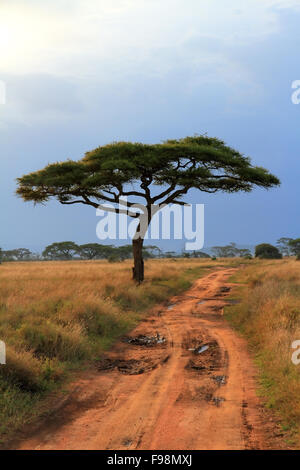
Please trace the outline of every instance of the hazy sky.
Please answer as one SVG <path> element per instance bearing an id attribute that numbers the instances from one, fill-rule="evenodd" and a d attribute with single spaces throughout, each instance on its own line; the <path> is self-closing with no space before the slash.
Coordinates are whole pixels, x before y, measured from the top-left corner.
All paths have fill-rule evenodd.
<path id="1" fill-rule="evenodd" d="M 210 195 L 194 192 L 188 197 L 191 202 L 205 203 L 205 244 L 209 246 L 235 241 L 241 244 L 254 244 L 265 241 L 274 242 L 281 236 L 299 237 L 300 105 L 291 104 L 292 82 L 300 78 L 299 56 L 300 30 L 300 0 L 111 0 L 0 0 L 0 79 L 6 84 L 6 105 L 0 104 L 0 228 L 0 246 L 10 248 L 23 246 L 38 249 L 54 241 L 73 240 L 79 243 L 97 241 L 95 232 L 98 219 L 93 209 L 79 206 L 66 207 L 53 202 L 41 207 L 26 203 L 14 195 L 16 177 L 43 167 L 48 163 L 69 158 L 78 159 L 88 150 L 115 140 L 153 142 L 201 133 L 219 137 L 277 175 L 282 181 L 282 187 L 269 191 L 256 190 L 250 194 L 226 195 Z"/>

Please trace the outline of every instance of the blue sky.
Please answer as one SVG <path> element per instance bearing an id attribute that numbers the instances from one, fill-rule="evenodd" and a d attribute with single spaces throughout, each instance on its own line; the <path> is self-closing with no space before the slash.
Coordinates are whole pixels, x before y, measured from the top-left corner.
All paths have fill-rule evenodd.
<path id="1" fill-rule="evenodd" d="M 300 0 L 251 0 L 222 2 L 215 0 L 117 0 L 113 2 L 90 0 L 6 0 L 2 0 L 0 8 L 0 44 L 1 58 L 0 79 L 6 84 L 6 105 L 0 105 L 0 244 L 3 248 L 24 247 L 39 249 L 54 241 L 71 240 L 81 243 L 96 241 L 96 226 L 98 219 L 93 209 L 79 206 L 65 207 L 53 202 L 41 207 L 26 203 L 14 195 L 16 177 L 43 167 L 49 162 L 79 158 L 88 150 L 115 140 L 153 142 L 201 133 L 219 137 L 252 159 L 255 164 L 266 167 L 281 179 L 282 187 L 269 191 L 255 190 L 252 194 L 214 195 L 191 192 L 187 201 L 205 204 L 205 245 L 210 246 L 234 241 L 242 245 L 253 245 L 260 242 L 274 242 L 281 236 L 299 237 L 300 105 L 291 104 L 292 82 L 300 79 L 300 71 L 297 46 L 300 42 Z"/>

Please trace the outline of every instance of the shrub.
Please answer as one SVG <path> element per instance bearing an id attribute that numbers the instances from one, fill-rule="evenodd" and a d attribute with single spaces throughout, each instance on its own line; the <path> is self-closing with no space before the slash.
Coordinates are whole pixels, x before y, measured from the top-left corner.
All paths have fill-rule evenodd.
<path id="1" fill-rule="evenodd" d="M 272 245 L 265 243 L 258 245 L 255 248 L 255 257 L 257 257 L 261 259 L 281 259 L 283 255 L 279 252 L 278 248 Z"/>
<path id="2" fill-rule="evenodd" d="M 17 387 L 21 390 L 31 392 L 41 392 L 47 388 L 46 382 L 51 378 L 49 375 L 45 376 L 43 364 L 36 358 L 32 355 L 31 351 L 25 351 L 19 352 L 8 346 L 7 351 L 6 365 L 0 369 L 0 378 L 5 379 L 6 383 Z"/>
<path id="3" fill-rule="evenodd" d="M 85 346 L 84 337 L 80 325 L 73 325 L 68 327 L 64 327 L 48 322 L 47 323 L 38 325 L 24 325 L 20 330 L 20 335 L 28 348 L 29 346 L 33 351 L 35 357 L 43 359 L 49 358 L 50 359 L 56 358 L 62 361 L 74 361 L 82 359 L 87 356 L 87 349 Z"/>

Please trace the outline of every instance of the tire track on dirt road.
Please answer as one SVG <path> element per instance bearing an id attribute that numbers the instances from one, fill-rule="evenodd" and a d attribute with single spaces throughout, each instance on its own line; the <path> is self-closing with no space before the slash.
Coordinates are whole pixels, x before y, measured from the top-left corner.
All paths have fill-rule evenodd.
<path id="1" fill-rule="evenodd" d="M 23 436 L 14 448 L 23 449 L 149 449 L 153 450 L 230 449 L 258 449 L 275 448 L 276 444 L 261 411 L 262 407 L 256 395 L 256 373 L 245 342 L 232 330 L 223 317 L 223 307 L 226 303 L 226 295 L 231 288 L 227 278 L 236 271 L 232 268 L 217 268 L 214 272 L 196 281 L 189 291 L 172 299 L 172 305 L 161 309 L 141 323 L 131 334 L 130 338 L 118 342 L 115 346 L 97 366 L 98 370 L 88 372 L 74 386 L 74 391 L 58 410 L 29 435 Z M 157 333 L 166 340 L 146 346 L 130 340 L 144 335 L 151 339 Z"/>

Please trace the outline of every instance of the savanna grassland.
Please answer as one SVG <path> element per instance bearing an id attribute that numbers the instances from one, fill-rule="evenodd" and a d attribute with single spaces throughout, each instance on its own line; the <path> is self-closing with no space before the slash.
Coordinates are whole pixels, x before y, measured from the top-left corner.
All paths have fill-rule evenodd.
<path id="1" fill-rule="evenodd" d="M 292 355 L 295 350 L 291 348 L 293 342 L 300 339 L 300 262 L 291 257 L 283 260 L 255 260 L 245 268 L 238 271 L 232 280 L 238 284 L 231 297 L 241 300 L 238 304 L 225 308 L 225 314 L 230 323 L 247 338 L 256 360 L 260 374 L 260 388 L 259 392 L 263 397 L 267 406 L 275 411 L 279 418 L 283 429 L 289 437 L 288 443 L 296 445 L 299 449 L 300 441 L 300 365 L 293 364 Z"/>
<path id="2" fill-rule="evenodd" d="M 197 259 L 176 259 L 147 260 L 145 264 L 146 281 L 138 286 L 131 279 L 131 260 L 114 264 L 106 261 L 7 262 L 0 266 L 0 339 L 6 342 L 7 350 L 7 364 L 0 366 L 0 441 L 5 441 L 25 423 L 35 419 L 44 409 L 42 405 L 51 392 L 60 393 L 67 381 L 72 379 L 76 371 L 89 367 L 121 336 L 136 326 L 158 304 L 166 302 L 169 298 L 189 288 L 194 280 L 207 274 L 219 266 L 239 267 L 232 280 L 236 284 L 230 296 L 240 302 L 225 308 L 225 315 L 231 325 L 247 338 L 256 360 L 260 376 L 260 393 L 264 398 L 265 404 L 277 413 L 283 428 L 288 434 L 291 444 L 298 445 L 300 426 L 300 367 L 292 363 L 292 342 L 300 338 L 300 262 L 294 259 L 272 260 L 244 260 L 236 258 L 223 260 Z"/>
<path id="3" fill-rule="evenodd" d="M 131 260 L 120 263 L 110 263 L 106 261 L 20 262 L 5 263 L 0 266 L 0 339 L 7 344 L 7 364 L 0 366 L 0 436 L 6 436 L 39 413 L 39 404 L 47 392 L 58 389 L 69 375 L 71 371 L 87 365 L 91 361 L 100 357 L 103 351 L 109 348 L 114 340 L 134 327 L 151 309 L 154 305 L 165 301 L 170 297 L 188 288 L 194 280 L 215 266 L 216 261 L 204 260 L 148 260 L 145 265 L 147 280 L 138 287 L 131 279 Z"/>

